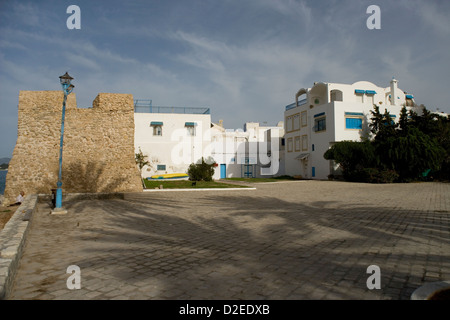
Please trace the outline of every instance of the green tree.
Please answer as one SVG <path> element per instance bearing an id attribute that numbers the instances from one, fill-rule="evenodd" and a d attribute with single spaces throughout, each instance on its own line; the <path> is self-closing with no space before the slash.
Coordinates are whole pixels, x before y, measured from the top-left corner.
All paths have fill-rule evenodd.
<path id="1" fill-rule="evenodd" d="M 407 132 L 408 126 L 409 128 L 408 114 L 407 110 L 405 106 L 403 106 L 400 113 L 400 119 L 399 117 L 398 127 L 401 131 L 401 134 L 406 134 Z"/>
<path id="2" fill-rule="evenodd" d="M 419 179 L 421 174 L 429 169 L 436 171 L 440 169 L 445 153 L 444 149 L 432 138 L 418 129 L 413 127 L 407 130 L 406 134 L 388 137 L 386 140 L 380 141 L 376 144 L 375 150 L 380 157 L 381 163 L 384 168 L 394 170 L 399 174 L 401 181 L 407 181 Z"/>
<path id="3" fill-rule="evenodd" d="M 369 125 L 370 130 L 373 134 L 377 134 L 381 127 L 382 127 L 383 121 L 383 116 L 380 112 L 379 107 L 380 106 L 374 105 L 374 111 L 371 110 L 372 117 L 371 118 L 371 122 Z"/>
<path id="4" fill-rule="evenodd" d="M 190 164 L 189 168 L 188 169 L 189 180 L 194 181 L 212 181 L 215 170 L 214 168 L 215 164 L 215 161 L 210 157 L 209 156 L 206 160 L 202 157 L 198 162 L 194 164 L 194 163 Z"/>
<path id="5" fill-rule="evenodd" d="M 141 180 L 144 188 L 146 188 L 143 176 L 142 170 L 145 166 L 151 164 L 145 159 L 149 157 L 145 155 L 144 155 L 140 148 L 139 147 L 139 152 L 135 154 L 135 161 L 139 169 L 141 177 Z"/>
<path id="6" fill-rule="evenodd" d="M 354 181 L 358 180 L 358 173 L 364 168 L 368 168 L 375 167 L 378 161 L 374 151 L 375 151 L 372 142 L 368 141 L 359 142 L 351 141 L 342 141 L 337 143 L 324 153 L 324 158 L 328 160 L 333 160 L 338 163 L 343 173 L 344 178 L 347 180 Z"/>
<path id="7" fill-rule="evenodd" d="M 417 128 L 424 133 L 432 137 L 436 137 L 438 134 L 438 129 L 436 125 L 436 120 L 440 117 L 435 114 L 430 112 L 424 105 L 421 105 L 422 112 L 419 116 L 416 112 L 410 112 L 410 125 Z"/>

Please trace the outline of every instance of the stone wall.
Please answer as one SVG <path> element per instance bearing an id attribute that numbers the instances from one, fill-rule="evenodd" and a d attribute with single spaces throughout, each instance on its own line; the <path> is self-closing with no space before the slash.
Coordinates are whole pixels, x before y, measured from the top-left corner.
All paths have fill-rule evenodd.
<path id="1" fill-rule="evenodd" d="M 134 160 L 134 115 L 133 96 L 128 94 L 99 93 L 93 103 L 93 108 L 85 109 L 77 109 L 75 93 L 68 95 L 66 107 L 62 171 L 63 193 L 131 192 L 143 191 L 140 176 Z M 20 91 L 19 96 L 18 129 L 18 138 L 8 170 L 5 189 L 5 205 L 13 202 L 22 189 L 26 194 L 37 193 L 50 194 L 55 187 L 58 179 L 60 137 L 63 93 L 59 91 Z"/>

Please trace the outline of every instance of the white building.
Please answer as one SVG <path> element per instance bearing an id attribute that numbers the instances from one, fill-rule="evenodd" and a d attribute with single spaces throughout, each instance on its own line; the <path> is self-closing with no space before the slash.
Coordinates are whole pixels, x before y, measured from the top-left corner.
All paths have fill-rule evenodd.
<path id="1" fill-rule="evenodd" d="M 361 137 L 369 137 L 370 132 L 369 127 L 371 115 L 375 105 L 379 106 L 381 114 L 387 109 L 395 122 L 399 118 L 400 112 L 404 104 L 409 109 L 414 106 L 414 97 L 398 88 L 396 79 L 392 79 L 389 87 L 384 88 L 367 81 L 360 81 L 352 84 L 326 83 L 321 82 L 315 83 L 312 88 L 302 88 L 296 94 L 294 103 L 285 107 L 284 117 L 285 121 L 285 171 L 287 175 L 298 176 L 308 179 L 327 179 L 328 175 L 335 174 L 336 167 L 332 161 L 325 160 L 323 156 L 333 143 L 346 140 L 360 141 Z"/>
<path id="2" fill-rule="evenodd" d="M 135 127 L 135 152 L 138 153 L 140 149 L 148 158 L 150 165 L 143 168 L 143 177 L 146 178 L 155 175 L 178 173 L 186 173 L 190 164 L 198 161 L 203 157 L 207 158 L 211 154 L 210 149 L 211 141 L 210 130 L 211 118 L 209 108 L 156 107 L 152 105 L 150 100 L 141 101 L 137 100 L 135 103 L 135 111 L 134 115 Z"/>
<path id="3" fill-rule="evenodd" d="M 222 123 L 216 124 L 211 122 L 210 108 L 185 108 L 152 106 L 151 100 L 136 100 L 135 105 L 135 153 L 142 151 L 151 164 L 143 168 L 143 177 L 147 178 L 156 175 L 186 173 L 190 164 L 199 161 L 202 157 L 208 161 L 208 157 L 218 165 L 215 169 L 214 179 L 234 177 L 255 177 L 281 175 L 284 171 L 284 152 L 281 140 L 284 133 L 283 122 L 279 122 L 276 126 L 261 126 L 257 123 L 249 122 L 244 125 L 244 130 L 224 129 Z"/>
<path id="4" fill-rule="evenodd" d="M 244 126 L 244 130 L 240 129 L 235 130 L 231 129 L 225 129 L 222 124 L 212 124 L 211 131 L 211 141 L 212 143 L 211 154 L 218 166 L 214 176 L 215 179 L 223 178 L 242 177 L 246 178 L 259 177 L 269 177 L 284 174 L 284 152 L 281 140 L 284 133 L 283 122 L 279 122 L 276 126 L 262 126 L 258 123 L 252 122 L 247 122 Z"/>

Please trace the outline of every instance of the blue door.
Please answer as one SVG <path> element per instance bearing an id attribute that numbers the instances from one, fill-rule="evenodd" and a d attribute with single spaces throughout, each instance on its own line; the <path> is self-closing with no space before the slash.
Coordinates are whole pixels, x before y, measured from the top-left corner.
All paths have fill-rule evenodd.
<path id="1" fill-rule="evenodd" d="M 252 178 L 253 176 L 253 165 L 249 165 L 248 164 L 244 165 L 244 177 L 247 178 Z"/>
<path id="2" fill-rule="evenodd" d="M 222 179 L 226 178 L 226 164 L 221 164 L 220 167 L 220 178 Z"/>

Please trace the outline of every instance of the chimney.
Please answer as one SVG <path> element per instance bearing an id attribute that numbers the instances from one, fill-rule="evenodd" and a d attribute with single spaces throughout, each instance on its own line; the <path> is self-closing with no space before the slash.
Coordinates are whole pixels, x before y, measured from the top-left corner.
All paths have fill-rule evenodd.
<path id="1" fill-rule="evenodd" d="M 393 77 L 390 83 L 391 93 L 391 105 L 396 105 L 397 99 L 398 85 L 397 87 L 398 81 Z"/>

